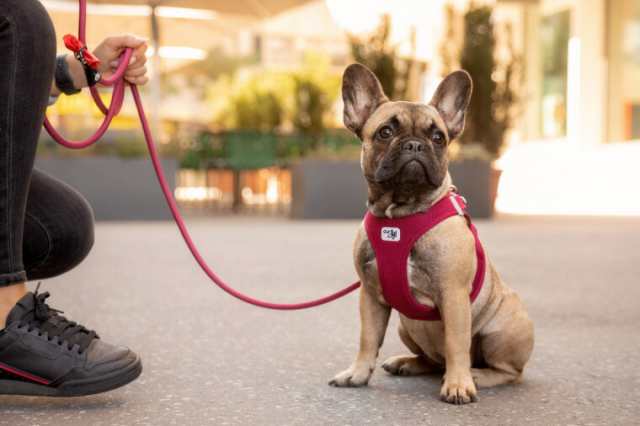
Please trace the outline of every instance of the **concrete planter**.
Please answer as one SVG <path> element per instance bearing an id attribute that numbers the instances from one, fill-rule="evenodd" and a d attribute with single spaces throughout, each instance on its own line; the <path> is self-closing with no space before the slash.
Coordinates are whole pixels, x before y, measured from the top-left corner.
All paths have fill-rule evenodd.
<path id="1" fill-rule="evenodd" d="M 449 168 L 453 181 L 459 191 L 468 201 L 468 211 L 472 218 L 489 218 L 493 216 L 498 184 L 501 171 L 493 168 L 492 162 L 474 159 L 474 160 L 451 161 Z"/>
<path id="2" fill-rule="evenodd" d="M 361 171 L 359 161 L 302 160 L 292 167 L 292 194 L 291 217 L 297 219 L 360 219 L 364 216 L 367 187 Z M 450 170 L 455 185 L 468 201 L 470 215 L 474 218 L 490 218 L 494 213 L 494 207 L 500 171 L 493 168 L 491 162 L 480 160 L 451 161 Z"/>
<path id="3" fill-rule="evenodd" d="M 297 219 L 361 219 L 364 215 L 366 208 L 366 201 L 367 187 L 358 161 L 347 161 L 315 160 L 309 159 L 300 161 L 292 166 L 292 194 L 291 217 Z"/>
<path id="4" fill-rule="evenodd" d="M 37 158 L 36 167 L 45 172 L 50 174 L 74 187 L 88 199 L 94 210 L 97 220 L 167 220 L 171 217 L 154 173 L 149 158 L 125 159 L 115 157 L 105 156 L 103 157 L 91 157 L 59 158 L 51 157 Z M 177 170 L 177 161 L 173 159 L 162 159 L 162 165 L 170 185 L 175 189 L 175 178 Z"/>

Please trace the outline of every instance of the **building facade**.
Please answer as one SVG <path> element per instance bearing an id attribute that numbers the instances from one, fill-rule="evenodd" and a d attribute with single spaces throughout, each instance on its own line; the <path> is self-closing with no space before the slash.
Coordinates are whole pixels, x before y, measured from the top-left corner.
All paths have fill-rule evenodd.
<path id="1" fill-rule="evenodd" d="M 640 0 L 540 0 L 536 1 L 499 1 L 496 6 L 499 12 L 515 21 L 524 61 L 523 114 L 500 164 L 504 171 L 498 199 L 498 210 L 515 213 L 565 214 L 601 214 L 640 215 L 640 203 L 635 197 L 626 195 L 636 193 L 635 184 L 640 178 L 640 173 L 635 165 L 640 159 L 640 48 Z"/>

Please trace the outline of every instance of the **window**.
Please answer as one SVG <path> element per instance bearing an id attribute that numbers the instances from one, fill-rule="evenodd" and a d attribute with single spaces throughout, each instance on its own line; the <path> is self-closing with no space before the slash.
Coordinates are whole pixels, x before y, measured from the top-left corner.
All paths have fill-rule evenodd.
<path id="1" fill-rule="evenodd" d="M 542 17 L 540 34 L 542 54 L 541 53 L 543 71 L 542 78 L 541 127 L 541 135 L 546 138 L 562 137 L 566 135 L 567 121 L 567 75 L 568 45 L 570 30 L 570 11 L 564 11 Z"/>
<path id="2" fill-rule="evenodd" d="M 640 141 L 640 1 L 607 1 L 607 47 L 608 71 L 607 96 L 607 140 L 615 142 L 634 140 Z"/>

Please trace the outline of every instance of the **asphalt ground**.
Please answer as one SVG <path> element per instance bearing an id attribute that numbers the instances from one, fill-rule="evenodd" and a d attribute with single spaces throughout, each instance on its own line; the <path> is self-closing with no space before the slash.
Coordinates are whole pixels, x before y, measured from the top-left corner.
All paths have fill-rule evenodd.
<path id="1" fill-rule="evenodd" d="M 42 284 L 52 295 L 49 302 L 73 318 L 97 330 L 104 339 L 129 346 L 141 355 L 145 370 L 140 379 L 125 388 L 101 395 L 68 399 L 0 396 L 0 425 L 362 425 L 366 424 L 403 425 L 628 425 L 640 423 L 640 218 L 550 218 L 502 216 L 491 222 L 476 222 L 486 250 L 507 283 L 521 295 L 536 325 L 536 345 L 522 384 L 480 391 L 478 403 L 456 407 L 439 401 L 440 377 L 393 377 L 378 368 L 366 389 L 339 389 L 327 386 L 328 380 L 351 363 L 357 349 L 359 326 L 355 294 L 321 308 L 300 312 L 273 312 L 245 305 L 215 288 L 195 265 L 172 223 L 98 223 L 96 245 L 90 257 L 74 271 Z M 222 276 L 246 293 L 276 301 L 301 301 L 336 290 L 355 279 L 351 257 L 351 246 L 357 221 L 295 222 L 282 219 L 216 218 L 191 220 L 191 229 L 205 257 Z M 397 318 L 395 314 L 379 359 L 406 352 L 396 333 Z"/>

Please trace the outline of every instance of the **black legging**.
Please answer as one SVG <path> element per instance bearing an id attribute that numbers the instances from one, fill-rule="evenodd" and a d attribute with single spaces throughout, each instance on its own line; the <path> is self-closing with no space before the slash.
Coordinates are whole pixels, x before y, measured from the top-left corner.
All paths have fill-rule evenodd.
<path id="1" fill-rule="evenodd" d="M 49 16 L 38 0 L 0 0 L 0 286 L 6 286 L 24 281 L 51 277 L 66 272 L 85 258 L 93 244 L 93 213 L 86 200 L 74 189 L 34 168 L 34 157 L 53 78 L 56 51 L 55 32 Z"/>

